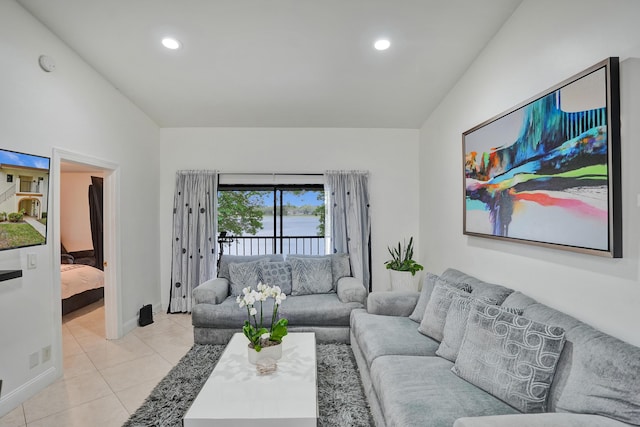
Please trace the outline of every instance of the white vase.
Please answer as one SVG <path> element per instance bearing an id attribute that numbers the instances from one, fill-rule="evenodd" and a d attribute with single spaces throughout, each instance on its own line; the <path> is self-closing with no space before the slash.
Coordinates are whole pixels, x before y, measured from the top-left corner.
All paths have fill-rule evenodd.
<path id="1" fill-rule="evenodd" d="M 419 281 L 418 272 L 416 275 L 412 275 L 410 271 L 405 271 L 389 270 L 390 274 L 391 283 L 391 287 L 393 291 L 418 291 Z"/>
<path id="2" fill-rule="evenodd" d="M 255 365 L 258 361 L 263 359 L 268 358 L 275 360 L 279 360 L 282 356 L 282 343 L 265 347 L 264 347 L 258 352 L 254 349 L 248 346 L 248 359 L 250 363 Z"/>

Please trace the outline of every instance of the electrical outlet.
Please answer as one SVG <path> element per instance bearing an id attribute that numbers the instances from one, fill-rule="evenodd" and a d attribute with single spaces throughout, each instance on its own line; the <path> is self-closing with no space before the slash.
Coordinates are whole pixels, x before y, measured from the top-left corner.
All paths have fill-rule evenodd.
<path id="1" fill-rule="evenodd" d="M 38 352 L 33 352 L 35 353 L 30 354 L 29 359 L 29 365 L 31 369 L 36 367 L 39 363 L 39 356 Z"/>
<path id="2" fill-rule="evenodd" d="M 49 345 L 47 346 L 42 348 L 41 353 L 42 351 L 42 358 L 41 356 L 42 362 L 43 364 L 51 359 L 51 345 Z"/>

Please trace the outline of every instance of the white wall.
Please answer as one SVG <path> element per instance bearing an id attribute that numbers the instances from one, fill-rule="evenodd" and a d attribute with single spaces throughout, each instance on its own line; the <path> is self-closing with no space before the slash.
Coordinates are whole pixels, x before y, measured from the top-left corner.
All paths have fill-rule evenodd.
<path id="1" fill-rule="evenodd" d="M 91 184 L 91 176 L 99 176 L 102 174 L 75 172 L 60 173 L 60 238 L 61 242 L 69 252 L 93 250 L 93 245 L 91 229 L 88 194 L 88 189 Z"/>
<path id="2" fill-rule="evenodd" d="M 143 303 L 159 303 L 158 196 L 158 127 L 146 116 L 14 1 L 1 1 L 0 12 L 0 143 L 2 148 L 51 157 L 54 146 L 119 164 L 121 183 L 119 198 L 123 214 L 120 220 L 122 289 L 120 314 L 122 322 L 135 324 L 136 312 Z M 54 307 L 60 303 L 53 300 L 55 269 L 53 237 L 59 208 L 51 197 L 49 208 L 48 245 L 0 252 L 0 269 L 23 269 L 23 278 L 0 283 L 0 378 L 4 379 L 0 401 L 0 417 L 60 375 L 61 361 L 55 358 L 59 353 L 60 319 L 54 318 Z M 29 370 L 28 355 L 48 345 L 53 345 L 53 360 Z M 46 74 L 38 67 L 38 58 L 42 53 L 52 56 L 57 61 L 57 70 Z M 29 253 L 37 254 L 38 263 L 37 269 L 27 269 L 26 258 Z M 139 206 L 152 206 L 143 212 Z"/>
<path id="3" fill-rule="evenodd" d="M 162 303 L 167 306 L 170 282 L 172 212 L 175 171 L 185 169 L 215 169 L 221 172 L 318 173 L 333 169 L 369 171 L 372 227 L 372 281 L 374 290 L 385 290 L 390 287 L 388 276 L 383 264 L 387 259 L 387 246 L 395 244 L 404 237 L 418 236 L 418 130 L 376 129 L 245 128 L 182 128 L 178 129 L 162 129 L 160 133 L 160 189 L 160 213 L 162 282 Z"/>
<path id="4" fill-rule="evenodd" d="M 621 65 L 622 153 L 624 259 L 611 259 L 466 236 L 462 234 L 462 184 L 461 133 L 610 56 L 640 56 L 640 2 L 633 0 L 604 1 L 586 0 L 525 0 L 423 126 L 420 135 L 421 182 L 420 223 L 422 259 L 432 271 L 439 273 L 449 266 L 464 270 L 485 280 L 503 284 L 522 291 L 542 302 L 567 312 L 605 331 L 640 346 L 640 317 L 639 242 L 640 220 L 637 198 L 640 193 L 640 172 L 638 168 L 640 124 L 636 119 L 640 113 L 640 60 L 625 60 Z"/>

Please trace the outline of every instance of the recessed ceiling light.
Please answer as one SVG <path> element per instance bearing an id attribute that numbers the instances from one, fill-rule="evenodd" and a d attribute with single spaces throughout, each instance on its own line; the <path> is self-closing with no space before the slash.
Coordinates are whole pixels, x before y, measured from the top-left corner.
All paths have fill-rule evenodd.
<path id="1" fill-rule="evenodd" d="M 179 49 L 181 46 L 181 44 L 177 39 L 169 37 L 166 37 L 162 39 L 162 44 L 167 48 L 173 50 Z"/>
<path id="2" fill-rule="evenodd" d="M 375 49 L 380 50 L 385 50 L 389 48 L 390 46 L 390 41 L 386 39 L 378 39 L 374 44 Z"/>

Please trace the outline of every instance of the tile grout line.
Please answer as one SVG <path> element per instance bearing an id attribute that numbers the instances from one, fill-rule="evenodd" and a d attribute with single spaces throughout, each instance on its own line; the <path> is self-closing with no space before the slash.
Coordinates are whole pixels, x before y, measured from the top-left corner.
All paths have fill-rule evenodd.
<path id="1" fill-rule="evenodd" d="M 104 319 L 104 315 L 99 315 L 94 319 L 95 311 L 89 311 L 82 314 L 77 314 L 72 318 L 64 320 L 61 326 L 63 333 L 68 333 L 79 351 L 66 356 L 82 355 L 89 360 L 90 365 L 86 365 L 86 368 L 93 367 L 86 372 L 82 372 L 70 378 L 61 377 L 59 381 L 68 381 L 80 375 L 93 375 L 98 374 L 100 379 L 108 386 L 104 391 L 105 395 L 94 398 L 84 402 L 73 405 L 27 422 L 25 402 L 20 404 L 21 425 L 27 427 L 31 424 L 40 422 L 41 423 L 48 418 L 58 416 L 63 413 L 76 410 L 81 407 L 101 399 L 110 398 L 115 398 L 124 412 L 130 416 L 137 410 L 144 400 L 139 403 L 137 407 L 130 412 L 126 404 L 126 399 L 122 399 L 118 394 L 137 387 L 138 383 L 117 392 L 112 387 L 105 376 L 104 371 L 131 362 L 147 357 L 155 356 L 160 360 L 169 365 L 169 371 L 175 366 L 184 355 L 180 355 L 179 360 L 174 360 L 178 354 L 171 346 L 167 352 L 161 345 L 157 350 L 151 343 L 155 337 L 162 337 L 166 335 L 165 329 L 171 330 L 171 334 L 188 336 L 189 345 L 185 345 L 185 354 L 193 347 L 193 335 L 190 319 L 191 313 L 172 315 L 159 314 L 157 320 L 169 320 L 162 326 L 157 326 L 148 333 L 145 332 L 146 337 L 141 337 L 136 332 L 142 329 L 137 327 L 122 338 L 132 334 L 134 339 L 144 346 L 150 354 L 140 355 L 134 350 L 128 355 L 134 357 L 99 370 L 87 351 L 80 343 L 78 338 L 88 337 L 90 333 L 96 335 L 96 331 L 92 329 L 93 319 L 97 322 Z M 151 388 L 152 391 L 166 375 L 151 380 L 156 382 Z M 73 360 L 69 360 L 71 364 L 77 363 Z M 64 341 L 62 354 L 64 359 Z M 135 399 L 128 403 L 137 403 Z M 97 308 L 98 311 L 104 308 Z M 87 324 L 83 324 L 86 320 Z"/>

